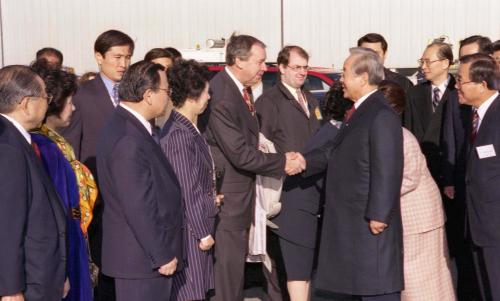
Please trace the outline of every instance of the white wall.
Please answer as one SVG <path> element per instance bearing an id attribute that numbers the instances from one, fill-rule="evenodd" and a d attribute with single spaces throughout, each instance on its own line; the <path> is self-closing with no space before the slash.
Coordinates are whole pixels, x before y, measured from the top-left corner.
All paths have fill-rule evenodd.
<path id="1" fill-rule="evenodd" d="M 136 42 L 136 50 L 133 57 L 133 61 L 141 60 L 149 49 L 156 47 L 194 48 L 197 43 L 204 45 L 207 38 L 228 37 L 234 31 L 256 35 L 269 44 L 269 51 L 274 58 L 279 50 L 280 30 L 280 16 L 279 1 L 258 0 L 246 1 L 220 0 L 67 0 L 2 0 L 5 65 L 14 64 L 28 64 L 33 60 L 37 49 L 49 46 L 59 49 L 64 53 L 64 65 L 75 67 L 77 74 L 97 69 L 93 55 L 93 45 L 96 38 L 101 32 L 110 29 L 122 30 L 131 36 Z"/>
<path id="2" fill-rule="evenodd" d="M 49 45 L 59 49 L 65 54 L 65 65 L 72 66 L 80 73 L 96 69 L 93 53 L 93 44 L 99 33 L 112 28 L 121 30 L 129 34 L 137 43 L 133 61 L 141 59 L 149 48 L 171 46 L 181 49 L 192 48 L 198 43 L 204 46 L 206 38 L 228 37 L 233 31 L 255 35 L 268 45 L 268 60 L 274 62 L 280 47 L 281 23 L 280 0 L 91 0 L 1 0 L 4 64 L 28 64 L 34 57 L 36 50 Z M 386 65 L 392 67 L 414 67 L 429 39 L 446 34 L 456 46 L 461 38 L 474 34 L 488 35 L 494 40 L 500 39 L 500 0 L 288 0 L 284 0 L 284 36 L 285 44 L 297 43 L 307 49 L 312 55 L 310 65 L 340 67 L 348 52 L 348 48 L 354 46 L 358 38 L 367 32 L 378 32 L 384 35 L 390 44 Z"/>
<path id="3" fill-rule="evenodd" d="M 386 66 L 395 67 L 416 67 L 416 60 L 420 58 L 423 50 L 430 40 L 441 35 L 447 35 L 458 51 L 458 42 L 465 37 L 475 34 L 487 35 L 493 40 L 500 39 L 500 1 L 496 0 L 313 0 L 295 0 L 286 2 L 284 17 L 284 27 L 285 41 L 302 45 L 312 53 L 312 65 L 316 65 L 341 67 L 350 47 L 355 47 L 358 38 L 369 32 L 377 32 L 383 35 L 388 42 L 389 46 Z"/>

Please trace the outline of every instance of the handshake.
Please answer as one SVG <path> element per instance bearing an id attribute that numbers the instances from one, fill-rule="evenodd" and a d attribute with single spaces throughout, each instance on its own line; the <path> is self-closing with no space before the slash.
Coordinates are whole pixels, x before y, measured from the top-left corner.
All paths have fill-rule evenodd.
<path id="1" fill-rule="evenodd" d="M 286 174 L 290 176 L 300 173 L 306 169 L 306 162 L 304 158 L 300 153 L 296 152 L 289 152 L 285 154 L 286 159 L 285 170 Z"/>

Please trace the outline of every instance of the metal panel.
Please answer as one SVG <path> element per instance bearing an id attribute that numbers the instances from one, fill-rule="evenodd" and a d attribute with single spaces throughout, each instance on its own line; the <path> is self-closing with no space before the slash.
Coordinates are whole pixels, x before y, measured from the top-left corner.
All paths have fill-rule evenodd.
<path id="1" fill-rule="evenodd" d="M 228 37 L 234 31 L 256 35 L 268 45 L 268 61 L 274 61 L 281 45 L 281 2 L 283 2 L 284 44 L 300 44 L 311 53 L 311 65 L 340 67 L 348 53 L 348 48 L 354 46 L 358 38 L 367 32 L 379 32 L 389 41 L 389 50 L 386 65 L 390 67 L 414 67 L 429 39 L 445 34 L 456 46 L 460 39 L 472 34 L 488 35 L 494 40 L 500 38 L 500 25 L 498 19 L 500 0 L 443 0 L 439 1 L 381 0 L 264 0 L 245 1 L 241 0 L 146 0 L 0 0 L 2 23 L 4 64 L 28 64 L 33 60 L 36 50 L 49 45 L 59 49 L 65 54 L 65 65 L 72 66 L 80 73 L 97 69 L 93 56 L 93 44 L 99 33 L 112 28 L 127 32 L 136 42 L 136 49 L 133 60 L 138 61 L 150 48 L 171 46 L 181 49 L 194 48 L 199 43 L 203 48 L 206 39 Z"/>
<path id="2" fill-rule="evenodd" d="M 93 45 L 96 38 L 101 32 L 110 29 L 122 30 L 131 36 L 136 42 L 136 50 L 133 57 L 133 62 L 141 59 L 150 48 L 172 46 L 180 49 L 195 48 L 196 44 L 204 45 L 207 38 L 228 38 L 233 31 L 255 35 L 262 39 L 268 46 L 268 52 L 274 57 L 279 50 L 280 38 L 280 1 L 256 0 L 252 1 L 212 0 L 191 0 L 185 1 L 163 0 L 150 0 L 146 1 L 126 0 L 4 0 L 2 6 L 5 64 L 28 64 L 33 60 L 37 49 L 48 46 L 54 47 L 64 52 L 64 65 L 73 66 L 79 74 L 97 69 L 93 55 Z"/>
<path id="3" fill-rule="evenodd" d="M 500 0 L 443 0 L 439 1 L 423 0 L 419 1 L 401 0 L 287 0 L 285 4 L 284 19 L 284 28 L 285 44 L 291 44 L 295 43 L 304 46 L 311 54 L 311 65 L 333 66 L 340 68 L 348 54 L 348 49 L 355 46 L 358 38 L 369 32 L 377 32 L 383 35 L 389 43 L 388 55 L 385 66 L 394 67 L 416 67 L 416 61 L 420 56 L 428 42 L 432 39 L 442 35 L 447 35 L 452 43 L 456 46 L 454 50 L 458 52 L 458 40 L 473 34 L 479 34 L 488 36 L 493 40 L 500 39 L 500 23 L 497 15 L 500 10 Z"/>

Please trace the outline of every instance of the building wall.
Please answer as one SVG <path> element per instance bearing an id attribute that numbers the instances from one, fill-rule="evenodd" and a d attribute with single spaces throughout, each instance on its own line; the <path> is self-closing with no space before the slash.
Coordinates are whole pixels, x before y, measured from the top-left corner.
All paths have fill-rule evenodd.
<path id="1" fill-rule="evenodd" d="M 349 48 L 354 46 L 358 38 L 368 32 L 378 32 L 384 35 L 390 44 L 386 65 L 392 67 L 414 67 L 423 49 L 430 39 L 445 34 L 456 46 L 461 38 L 477 33 L 489 36 L 494 40 L 500 39 L 500 23 L 498 18 L 500 0 L 442 0 L 438 1 L 424 0 L 419 1 L 399 0 L 231 0 L 66 0 L 0 0 L 3 38 L 3 47 L 0 51 L 4 58 L 4 65 L 15 64 L 28 64 L 33 60 L 36 50 L 49 46 L 60 49 L 65 55 L 65 65 L 74 67 L 78 74 L 97 69 L 93 55 L 93 44 L 98 34 L 108 29 L 119 29 L 129 34 L 137 43 L 133 61 L 141 60 L 149 48 L 171 46 L 181 49 L 195 48 L 198 43 L 203 48 L 207 38 L 228 38 L 233 31 L 255 35 L 268 44 L 268 61 L 274 61 L 281 46 L 281 4 L 283 3 L 283 25 L 284 44 L 299 44 L 311 53 L 310 65 L 340 68 Z"/>

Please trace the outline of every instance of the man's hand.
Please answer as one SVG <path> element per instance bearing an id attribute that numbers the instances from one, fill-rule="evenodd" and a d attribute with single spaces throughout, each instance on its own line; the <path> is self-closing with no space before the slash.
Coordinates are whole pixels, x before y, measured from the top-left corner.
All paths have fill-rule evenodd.
<path id="1" fill-rule="evenodd" d="M 220 194 L 216 196 L 215 203 L 217 207 L 220 207 L 223 203 L 223 201 L 224 195 Z"/>
<path id="2" fill-rule="evenodd" d="M 0 297 L 0 301 L 22 301 L 26 300 L 24 298 L 23 292 L 22 294 L 21 292 L 14 295 Z"/>
<path id="3" fill-rule="evenodd" d="M 454 199 L 455 195 L 455 191 L 454 186 L 445 186 L 443 189 L 443 193 L 450 199 Z"/>
<path id="4" fill-rule="evenodd" d="M 377 221 L 373 220 L 370 220 L 369 226 L 370 226 L 371 233 L 375 235 L 379 234 L 385 230 L 388 226 L 388 225 L 382 222 Z"/>
<path id="5" fill-rule="evenodd" d="M 212 236 L 210 235 L 206 237 L 201 239 L 199 245 L 199 246 L 202 251 L 206 251 L 210 250 L 215 243 L 215 242 Z"/>
<path id="6" fill-rule="evenodd" d="M 289 152 L 285 154 L 286 158 L 285 172 L 289 175 L 294 175 L 299 173 L 306 169 L 306 162 L 304 158 L 300 153 L 294 152 Z"/>
<path id="7" fill-rule="evenodd" d="M 66 278 L 64 285 L 63 292 L 63 298 L 65 298 L 68 294 L 70 290 L 70 285 L 69 278 Z"/>
<path id="8" fill-rule="evenodd" d="M 159 271 L 159 273 L 163 275 L 168 276 L 172 275 L 176 270 L 177 266 L 177 258 L 174 258 L 173 260 L 166 264 L 160 267 L 158 271 Z"/>

